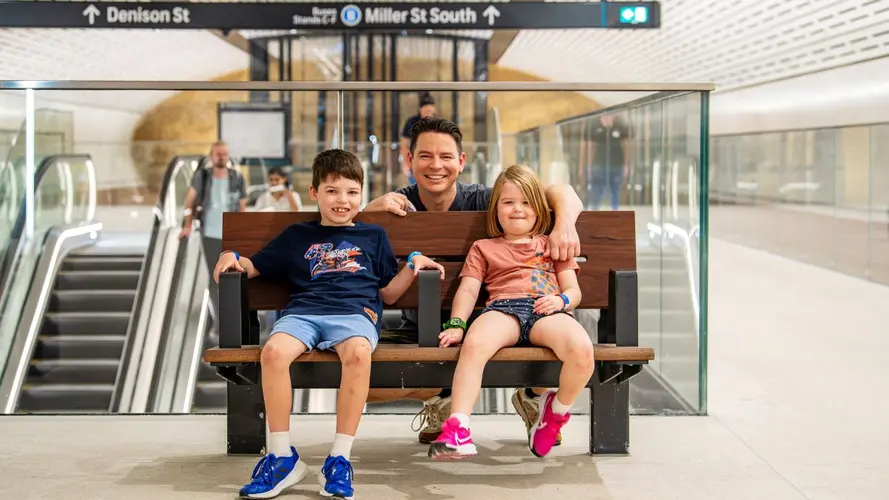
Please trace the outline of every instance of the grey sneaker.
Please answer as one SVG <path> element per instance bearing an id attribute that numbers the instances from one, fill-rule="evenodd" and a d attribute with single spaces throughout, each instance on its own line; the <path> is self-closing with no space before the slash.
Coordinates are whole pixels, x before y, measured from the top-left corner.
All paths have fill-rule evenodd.
<path id="1" fill-rule="evenodd" d="M 442 431 L 442 423 L 450 416 L 451 404 L 451 397 L 443 398 L 435 396 L 424 402 L 424 407 L 414 418 L 412 422 L 412 430 L 419 431 L 418 439 L 421 444 L 430 444 L 437 438 Z M 419 418 L 419 425 L 415 429 L 415 424 Z"/>

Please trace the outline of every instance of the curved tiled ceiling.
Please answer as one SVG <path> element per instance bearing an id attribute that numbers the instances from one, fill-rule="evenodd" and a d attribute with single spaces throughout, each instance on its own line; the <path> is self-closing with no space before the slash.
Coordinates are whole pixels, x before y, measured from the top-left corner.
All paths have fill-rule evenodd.
<path id="1" fill-rule="evenodd" d="M 498 63 L 553 80 L 623 82 L 715 82 L 719 92 L 760 84 L 882 57 L 889 55 L 889 0 L 661 0 L 662 26 L 659 30 L 553 30 L 520 32 Z M 610 105 L 620 98 L 599 92 L 594 98 Z"/>

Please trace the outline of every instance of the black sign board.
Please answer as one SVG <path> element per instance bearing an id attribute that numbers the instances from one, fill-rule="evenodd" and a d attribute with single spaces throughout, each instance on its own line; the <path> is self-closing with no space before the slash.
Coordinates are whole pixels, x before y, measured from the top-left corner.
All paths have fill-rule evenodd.
<path id="1" fill-rule="evenodd" d="M 332 30 L 341 31 L 441 29 L 559 29 L 582 28 L 658 28 L 660 24 L 660 6 L 658 2 L 616 2 L 562 3 L 529 2 L 513 3 L 356 3 L 179 3 L 157 2 L 53 2 L 16 1 L 0 3 L 0 28 L 90 28 L 177 29 Z"/>

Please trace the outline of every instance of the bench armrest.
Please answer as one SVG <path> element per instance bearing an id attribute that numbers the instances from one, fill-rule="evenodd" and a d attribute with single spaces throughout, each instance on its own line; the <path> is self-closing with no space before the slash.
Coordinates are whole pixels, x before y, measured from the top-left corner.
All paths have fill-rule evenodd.
<path id="1" fill-rule="evenodd" d="M 618 346 L 638 346 L 638 278 L 635 270 L 619 270 L 611 269 L 609 273 L 609 294 L 607 315 L 605 315 L 605 328 L 600 330 L 599 339 L 600 343 L 612 343 Z"/>
<path id="2" fill-rule="evenodd" d="M 438 347 L 442 321 L 441 314 L 441 280 L 440 273 L 436 270 L 420 270 L 418 281 L 418 339 L 419 347 Z"/>
<path id="3" fill-rule="evenodd" d="M 219 347 L 226 348 L 238 348 L 244 345 L 251 345 L 249 318 L 250 314 L 247 291 L 247 275 L 243 272 L 232 271 L 220 273 L 219 288 L 219 309 L 217 313 L 219 336 Z"/>

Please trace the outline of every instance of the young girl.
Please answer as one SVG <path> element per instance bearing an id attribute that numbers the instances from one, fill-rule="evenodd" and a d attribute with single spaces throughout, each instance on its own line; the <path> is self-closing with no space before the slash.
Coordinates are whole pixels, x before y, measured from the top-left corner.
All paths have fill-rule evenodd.
<path id="1" fill-rule="evenodd" d="M 529 446 L 533 454 L 542 458 L 550 452 L 562 427 L 568 420 L 571 406 L 592 375 L 594 367 L 592 340 L 570 312 L 580 302 L 581 296 L 576 274 L 579 268 L 574 259 L 554 263 L 545 253 L 548 237 L 544 234 L 550 224 L 551 215 L 539 181 L 527 166 L 513 165 L 501 173 L 495 183 L 487 216 L 487 232 L 492 239 L 477 240 L 471 247 L 460 275 L 462 280 L 453 301 L 451 318 L 440 335 L 440 347 L 458 344 L 463 340 L 466 323 L 476 303 L 482 282 L 490 294 L 485 310 L 474 322 L 466 335 L 455 372 L 452 387 L 452 413 L 443 425 L 441 435 L 431 444 L 428 454 L 435 459 L 456 459 L 477 454 L 469 429 L 469 416 L 479 394 L 485 365 L 498 350 L 504 347 L 530 345 L 550 347 L 562 362 L 558 391 L 549 390 L 539 398 L 539 415 L 529 434 Z"/>

